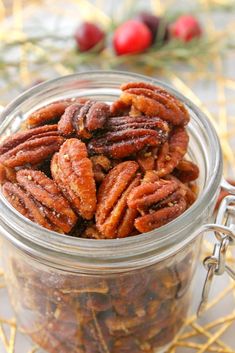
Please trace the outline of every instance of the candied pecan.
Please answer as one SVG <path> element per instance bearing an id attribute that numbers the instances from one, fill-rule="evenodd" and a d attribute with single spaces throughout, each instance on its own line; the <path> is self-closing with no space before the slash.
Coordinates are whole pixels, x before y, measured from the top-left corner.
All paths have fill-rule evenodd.
<path id="1" fill-rule="evenodd" d="M 54 153 L 59 150 L 60 147 L 64 141 L 64 138 L 58 135 L 57 125 L 44 125 L 44 126 L 33 129 L 26 131 L 20 132 L 13 135 L 6 139 L 0 146 L 0 163 L 1 163 L 8 167 L 12 167 L 24 166 L 27 164 L 34 165 L 43 161 Z"/>
<path id="2" fill-rule="evenodd" d="M 111 161 L 105 156 L 103 155 L 95 155 L 97 156 L 92 156 L 90 159 L 92 163 L 95 181 L 98 183 L 101 183 L 107 173 L 112 167 Z"/>
<path id="3" fill-rule="evenodd" d="M 190 161 L 184 159 L 179 162 L 174 171 L 174 175 L 182 182 L 184 183 L 193 181 L 197 179 L 199 175 L 199 169 L 197 165 Z"/>
<path id="4" fill-rule="evenodd" d="M 187 208 L 193 204 L 195 202 L 197 195 L 198 190 L 197 186 L 189 183 L 189 184 L 182 183 L 179 179 L 174 176 L 170 174 L 164 177 L 167 180 L 172 180 L 177 182 L 181 191 L 184 195 L 187 205 Z"/>
<path id="5" fill-rule="evenodd" d="M 103 128 L 104 125 L 107 119 L 110 115 L 110 107 L 106 103 L 93 101 L 88 101 L 84 104 L 79 104 L 77 103 L 69 106 L 65 111 L 60 120 L 58 124 L 58 129 L 61 134 L 68 136 L 75 134 L 81 138 L 88 139 L 92 137 L 92 132 L 97 130 Z"/>
<path id="6" fill-rule="evenodd" d="M 7 167 L 0 163 L 0 185 L 4 184 L 5 182 L 9 181 L 14 183 L 16 180 L 16 173 L 14 169 L 10 168 Z"/>
<path id="7" fill-rule="evenodd" d="M 3 187 L 3 193 L 10 203 L 23 215 L 33 221 L 48 229 L 64 233 L 69 232 L 76 222 L 77 218 L 75 214 L 72 210 L 67 200 L 64 198 L 54 182 L 41 172 L 32 170 L 19 170 L 16 176 L 18 184 L 6 183 Z"/>
<path id="8" fill-rule="evenodd" d="M 181 215 L 185 210 L 186 208 L 186 202 L 185 200 L 182 196 L 180 199 L 176 200 L 173 201 L 176 203 L 171 206 L 160 209 L 152 213 L 147 214 L 136 219 L 135 222 L 135 227 L 141 232 L 148 232 L 152 230 L 160 227 L 170 222 L 174 219 Z"/>
<path id="9" fill-rule="evenodd" d="M 185 194 L 183 190 L 180 189 L 178 183 L 173 180 L 168 181 L 162 180 L 157 181 L 149 183 L 143 183 L 132 190 L 128 197 L 128 201 L 127 202 L 129 207 L 141 211 L 142 216 L 135 219 L 135 226 L 139 232 L 147 232 L 154 229 L 159 227 L 169 222 L 180 215 L 186 208 L 186 202 L 184 198 Z"/>
<path id="10" fill-rule="evenodd" d="M 147 115 L 153 116 L 157 116 L 175 125 L 184 125 L 188 123 L 189 119 L 189 115 L 185 107 L 180 101 L 163 89 L 159 87 L 149 84 L 142 82 L 131 82 L 120 86 L 123 92 L 120 97 L 120 100 L 124 102 L 124 104 L 128 105 L 132 105 L 139 111 Z"/>
<path id="11" fill-rule="evenodd" d="M 93 170 L 92 169 L 92 164 L 87 155 L 86 145 L 78 139 L 72 138 L 65 141 L 58 153 L 54 155 L 51 164 L 51 168 L 52 176 L 55 181 L 65 196 L 70 202 L 72 206 L 76 211 L 79 214 L 84 218 L 88 220 L 92 218 L 96 209 L 96 189 Z"/>
<path id="12" fill-rule="evenodd" d="M 138 168 L 138 164 L 133 161 L 127 161 L 119 164 L 110 171 L 103 181 L 98 192 L 98 199 L 96 215 L 96 224 L 98 229 L 105 237 L 110 238 L 124 237 L 129 235 L 133 228 L 133 224 L 137 214 L 136 210 L 127 207 L 127 198 L 132 189 L 140 183 L 140 176 L 136 175 Z"/>
<path id="13" fill-rule="evenodd" d="M 17 172 L 17 182 L 36 202 L 40 211 L 48 221 L 50 227 L 66 233 L 70 231 L 77 221 L 77 217 L 71 208 L 67 200 L 63 196 L 56 184 L 43 173 L 39 171 L 33 170 L 21 170 Z"/>
<path id="14" fill-rule="evenodd" d="M 137 152 L 148 146 L 157 146 L 165 142 L 168 136 L 168 124 L 160 119 L 153 117 L 154 118 L 149 118 L 141 116 L 136 118 L 128 117 L 110 118 L 107 123 L 107 129 L 110 131 L 103 134 L 99 138 L 93 139 L 89 142 L 88 146 L 90 153 L 104 154 L 116 159 L 119 158 L 124 158 Z"/>
<path id="15" fill-rule="evenodd" d="M 181 160 L 187 151 L 188 143 L 189 139 L 188 135 L 186 131 L 183 127 L 178 127 L 173 129 L 170 136 L 169 141 L 165 142 L 160 148 L 158 153 L 158 157 L 156 161 L 155 168 L 157 171 L 160 178 L 167 174 L 171 173 Z"/>
<path id="16" fill-rule="evenodd" d="M 135 209 L 139 209 L 146 208 L 158 203 L 159 201 L 163 200 L 178 189 L 178 183 L 175 181 L 170 181 L 160 180 L 155 182 L 143 183 L 132 190 L 128 197 L 128 207 Z"/>
<path id="17" fill-rule="evenodd" d="M 83 98 L 69 98 L 71 99 L 67 99 L 54 102 L 47 105 L 41 108 L 40 108 L 29 115 L 24 124 L 25 126 L 29 128 L 33 128 L 46 124 L 57 123 L 67 107 L 76 102 L 83 104 L 87 101 Z"/>

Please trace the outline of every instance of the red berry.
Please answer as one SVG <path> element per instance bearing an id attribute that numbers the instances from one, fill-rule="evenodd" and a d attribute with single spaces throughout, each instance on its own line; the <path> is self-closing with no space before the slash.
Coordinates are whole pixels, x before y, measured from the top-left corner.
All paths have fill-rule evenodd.
<path id="1" fill-rule="evenodd" d="M 137 15 L 136 19 L 142 22 L 148 27 L 152 34 L 153 42 L 156 40 L 156 41 L 160 41 L 164 42 L 168 40 L 169 34 L 168 27 L 165 21 L 162 17 L 155 16 L 148 12 L 142 12 Z"/>
<path id="2" fill-rule="evenodd" d="M 101 44 L 105 37 L 105 33 L 96 25 L 92 23 L 88 22 L 83 22 L 76 30 L 74 35 L 78 47 L 80 51 L 84 52 L 89 50 L 96 46 L 99 42 Z M 101 45 L 99 49 L 102 49 L 102 45 Z"/>
<path id="3" fill-rule="evenodd" d="M 113 39 L 113 45 L 117 54 L 119 55 L 139 53 L 142 52 L 150 46 L 152 41 L 152 35 L 148 27 L 143 23 L 139 21 L 135 20 L 129 20 L 116 29 Z"/>
<path id="4" fill-rule="evenodd" d="M 200 25 L 197 19 L 194 17 L 190 15 L 186 15 L 179 17 L 171 26 L 171 35 L 176 38 L 180 39 L 185 42 L 191 41 L 193 38 L 200 37 L 202 33 L 202 30 Z"/>

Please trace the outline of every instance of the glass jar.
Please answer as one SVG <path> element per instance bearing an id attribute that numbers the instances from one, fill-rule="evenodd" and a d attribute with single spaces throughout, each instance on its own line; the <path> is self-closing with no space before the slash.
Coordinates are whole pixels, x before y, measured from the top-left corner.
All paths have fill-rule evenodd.
<path id="1" fill-rule="evenodd" d="M 218 193 L 222 175 L 222 159 L 219 141 L 214 129 L 208 120 L 198 108 L 181 94 L 166 84 L 144 76 L 121 72 L 89 72 L 60 78 L 44 83 L 24 93 L 7 107 L 2 114 L 3 122 L 0 128 L 1 138 L 17 131 L 30 112 L 54 101 L 69 97 L 81 96 L 108 102 L 116 100 L 120 92 L 119 88 L 122 83 L 130 81 L 146 81 L 165 88 L 185 104 L 191 116 L 191 120 L 187 128 L 190 138 L 188 157 L 197 163 L 200 169 L 200 176 L 198 181 L 199 195 L 195 203 L 182 215 L 167 225 L 148 233 L 122 239 L 98 240 L 75 238 L 58 234 L 41 227 L 20 215 L 0 193 L 0 229 L 3 239 L 3 259 L 11 301 L 21 329 L 49 353 L 135 353 L 164 351 L 181 328 L 190 308 L 193 277 L 199 260 L 201 237 L 199 233 L 200 227 L 205 224 L 212 213 Z"/>

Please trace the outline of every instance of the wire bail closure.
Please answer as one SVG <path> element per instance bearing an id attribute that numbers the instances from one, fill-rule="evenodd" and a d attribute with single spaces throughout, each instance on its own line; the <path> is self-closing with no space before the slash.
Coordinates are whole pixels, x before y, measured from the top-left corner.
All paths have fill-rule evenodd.
<path id="1" fill-rule="evenodd" d="M 212 231 L 218 241 L 215 243 L 212 255 L 205 258 L 203 264 L 207 271 L 207 273 L 203 288 L 201 301 L 199 305 L 197 314 L 200 316 L 203 313 L 208 301 L 209 294 L 214 276 L 217 275 L 221 275 L 225 272 L 235 281 L 235 271 L 226 264 L 226 255 L 229 245 L 235 245 L 235 225 L 233 222 L 233 217 L 235 217 L 235 187 L 230 184 L 223 178 L 221 185 L 222 188 L 231 194 L 223 199 L 220 205 L 217 215 L 216 220 L 214 224 L 208 224 L 203 227 L 203 232 L 210 232 Z"/>

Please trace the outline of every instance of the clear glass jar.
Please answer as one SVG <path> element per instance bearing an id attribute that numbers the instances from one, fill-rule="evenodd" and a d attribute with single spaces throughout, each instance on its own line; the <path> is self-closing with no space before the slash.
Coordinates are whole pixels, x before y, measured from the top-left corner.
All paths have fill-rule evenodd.
<path id="1" fill-rule="evenodd" d="M 10 104 L 2 114 L 3 122 L 0 128 L 1 138 L 17 131 L 30 112 L 48 103 L 62 98 L 80 96 L 108 102 L 114 101 L 120 93 L 119 88 L 123 82 L 134 81 L 144 81 L 153 83 L 167 89 L 187 106 L 191 116 L 191 120 L 187 128 L 190 135 L 189 157 L 199 165 L 200 170 L 198 199 L 186 212 L 170 223 L 154 231 L 137 236 L 122 239 L 106 240 L 95 240 L 75 238 L 58 234 L 42 228 L 22 216 L 0 195 L 0 229 L 3 239 L 3 258 L 10 298 L 21 329 L 49 353 L 135 353 L 163 351 L 179 331 L 188 313 L 191 303 L 192 282 L 199 259 L 201 236 L 198 235 L 200 227 L 206 223 L 213 210 L 218 192 L 222 174 L 222 160 L 219 142 L 213 127 L 201 111 L 181 94 L 162 82 L 143 76 L 122 72 L 90 72 L 59 78 L 40 85 L 26 92 Z"/>

